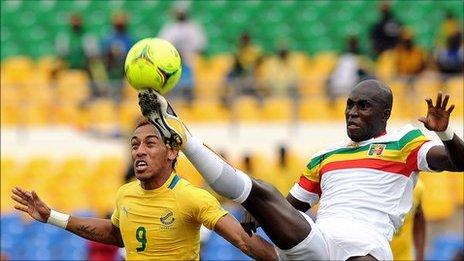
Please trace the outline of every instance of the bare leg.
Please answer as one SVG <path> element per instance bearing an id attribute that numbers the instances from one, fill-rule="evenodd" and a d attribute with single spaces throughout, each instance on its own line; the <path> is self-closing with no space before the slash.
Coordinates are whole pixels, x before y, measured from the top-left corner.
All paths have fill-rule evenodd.
<path id="1" fill-rule="evenodd" d="M 252 189 L 247 199 L 242 204 L 261 226 L 266 233 L 275 245 L 281 249 L 289 249 L 295 246 L 306 238 L 309 234 L 311 230 L 311 226 L 302 214 L 291 205 L 280 192 L 271 185 L 259 180 L 252 179 Z"/>

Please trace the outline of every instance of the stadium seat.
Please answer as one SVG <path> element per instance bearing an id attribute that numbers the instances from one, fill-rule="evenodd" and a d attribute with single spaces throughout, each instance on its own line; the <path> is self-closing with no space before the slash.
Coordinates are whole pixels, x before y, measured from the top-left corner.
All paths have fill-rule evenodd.
<path id="1" fill-rule="evenodd" d="M 304 121 L 313 120 L 324 120 L 326 121 L 330 119 L 334 113 L 330 109 L 326 100 L 322 99 L 317 99 L 307 98 L 301 100 L 299 106 L 298 113 L 299 119 Z"/>
<path id="2" fill-rule="evenodd" d="M 1 185 L 1 209 L 2 213 L 8 212 L 13 209 L 13 203 L 10 197 L 10 192 L 14 186 L 17 186 L 20 179 L 20 175 L 21 169 L 18 160 L 13 157 L 7 156 L 2 156 L 1 159 L 1 175 L 0 173 L 1 181 L 0 179 Z"/>
<path id="3" fill-rule="evenodd" d="M 118 117 L 118 121 L 122 130 L 123 130 L 127 133 L 132 131 L 135 127 L 136 122 L 139 117 L 141 117 L 141 114 L 140 109 L 137 103 L 138 102 L 133 102 L 125 101 L 120 104 L 119 103 L 118 110 L 119 112 L 117 113 Z"/>
<path id="4" fill-rule="evenodd" d="M 113 125 L 118 122 L 117 117 L 118 119 L 117 113 L 116 106 L 114 101 L 110 99 L 98 99 L 92 101 L 89 105 L 88 110 L 90 123 L 96 127 L 100 127 L 98 126 L 104 127 L 107 125 Z"/>
<path id="5" fill-rule="evenodd" d="M 238 97 L 233 104 L 233 107 L 231 112 L 231 116 L 233 120 L 238 120 L 239 122 L 243 122 L 258 121 L 263 118 L 262 117 L 261 110 L 259 103 L 254 98 L 246 96 L 241 96 L 243 97 Z"/>
<path id="6" fill-rule="evenodd" d="M 294 109 L 297 104 L 293 104 L 292 100 L 288 98 L 278 97 L 273 98 L 269 98 L 265 99 L 263 106 L 262 112 L 263 120 L 274 121 L 291 121 L 294 114 Z"/>
<path id="7" fill-rule="evenodd" d="M 60 102 L 77 104 L 78 103 L 89 97 L 90 93 L 89 86 L 88 87 L 89 81 L 88 75 L 84 71 L 76 70 L 67 70 L 60 72 L 57 76 L 57 83 L 56 90 L 57 98 Z"/>
<path id="8" fill-rule="evenodd" d="M 213 122 L 217 122 L 226 121 L 230 119 L 229 111 L 217 100 L 211 99 L 205 100 L 196 100 L 191 107 L 191 115 L 193 121 Z"/>
<path id="9" fill-rule="evenodd" d="M 17 57 L 12 57 L 2 61 L 2 66 L 5 71 L 3 75 L 6 79 L 5 79 L 8 83 L 15 84 L 22 84 L 27 81 L 32 74 L 33 74 L 33 70 L 34 64 L 31 58 L 24 56 L 15 56 Z"/>

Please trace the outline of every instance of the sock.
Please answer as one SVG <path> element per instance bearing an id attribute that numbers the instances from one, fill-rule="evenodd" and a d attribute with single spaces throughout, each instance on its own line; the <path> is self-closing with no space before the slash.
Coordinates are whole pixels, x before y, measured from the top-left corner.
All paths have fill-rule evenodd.
<path id="1" fill-rule="evenodd" d="M 235 169 L 214 152 L 203 144 L 200 140 L 194 137 L 190 137 L 183 149 L 183 152 L 196 169 L 197 169 L 212 189 L 219 194 L 235 201 L 235 202 L 242 203 L 246 200 L 251 190 L 252 184 L 250 177 L 241 171 Z"/>

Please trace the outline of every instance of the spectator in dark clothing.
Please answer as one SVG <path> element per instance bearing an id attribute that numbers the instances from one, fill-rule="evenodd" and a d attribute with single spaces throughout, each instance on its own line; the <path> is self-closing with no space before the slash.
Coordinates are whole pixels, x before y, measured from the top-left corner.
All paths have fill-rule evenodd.
<path id="1" fill-rule="evenodd" d="M 376 56 L 380 55 L 384 51 L 391 49 L 395 47 L 399 40 L 402 25 L 396 19 L 393 15 L 388 4 L 381 4 L 381 13 L 382 15 L 381 20 L 376 23 L 373 27 L 371 31 L 371 38 L 373 50 Z"/>
<path id="2" fill-rule="evenodd" d="M 452 35 L 448 37 L 446 43 L 446 47 L 437 51 L 435 55 L 435 60 L 439 70 L 441 72 L 444 74 L 449 75 L 461 73 L 463 72 L 464 62 L 464 52 L 462 44 L 462 32 L 457 32 Z"/>
<path id="3" fill-rule="evenodd" d="M 127 31 L 127 25 L 128 19 L 125 13 L 120 12 L 113 14 L 113 32 L 104 40 L 104 50 L 107 74 L 110 82 L 110 90 L 109 88 L 110 95 L 114 97 L 118 101 L 120 101 L 123 84 L 124 74 L 124 63 L 126 55 L 133 44 L 133 39 Z"/>

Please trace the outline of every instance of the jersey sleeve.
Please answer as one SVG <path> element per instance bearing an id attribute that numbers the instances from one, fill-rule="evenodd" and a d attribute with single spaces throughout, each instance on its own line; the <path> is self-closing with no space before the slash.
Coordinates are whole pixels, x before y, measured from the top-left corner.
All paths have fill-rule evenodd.
<path id="1" fill-rule="evenodd" d="M 401 138 L 398 142 L 401 147 L 401 152 L 403 156 L 406 160 L 406 166 L 408 170 L 413 171 L 432 171 L 429 167 L 426 158 L 427 154 L 431 147 L 438 145 L 437 143 L 432 141 L 428 138 L 418 129 L 415 129 L 410 131 Z"/>
<path id="2" fill-rule="evenodd" d="M 188 201 L 190 205 L 192 218 L 196 221 L 202 224 L 209 229 L 213 230 L 217 222 L 221 217 L 225 216 L 228 212 L 222 208 L 220 204 L 217 199 L 208 192 L 202 189 L 196 188 L 192 188 L 188 194 Z"/>
<path id="3" fill-rule="evenodd" d="M 318 158 L 314 158 L 307 166 L 300 178 L 298 183 L 295 184 L 290 191 L 290 194 L 297 199 L 303 202 L 309 203 L 311 206 L 315 205 L 318 201 L 321 195 L 320 180 L 320 162 L 318 162 Z"/>
<path id="4" fill-rule="evenodd" d="M 112 214 L 111 216 L 111 220 L 112 224 L 118 227 L 119 227 L 119 212 L 120 214 L 119 207 L 119 203 L 121 192 L 121 188 L 120 188 L 117 193 L 116 201 L 115 205 L 115 209 L 114 209 Z"/>

